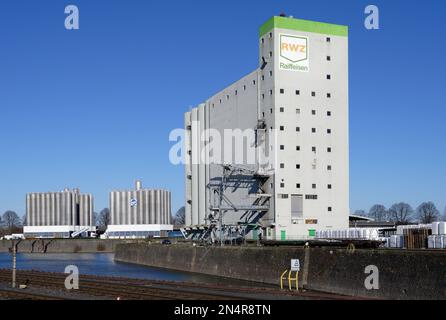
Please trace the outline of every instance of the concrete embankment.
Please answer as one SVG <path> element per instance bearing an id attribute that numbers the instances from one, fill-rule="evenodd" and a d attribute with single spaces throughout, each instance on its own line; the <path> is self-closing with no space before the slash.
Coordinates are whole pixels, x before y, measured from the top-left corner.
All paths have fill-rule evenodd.
<path id="1" fill-rule="evenodd" d="M 110 253 L 114 252 L 117 244 L 122 243 L 128 243 L 133 241 L 118 240 L 86 239 L 28 239 L 26 240 L 16 240 L 17 246 L 17 251 L 20 253 L 95 253 L 97 252 Z M 8 252 L 12 247 L 12 241 L 8 240 L 0 240 L 0 252 Z"/>
<path id="2" fill-rule="evenodd" d="M 300 259 L 301 271 L 299 275 L 299 285 L 308 289 L 353 296 L 392 299 L 446 299 L 446 251 L 364 250 L 349 251 L 345 249 L 325 248 L 267 247 L 195 247 L 188 245 L 180 245 L 166 246 L 140 243 L 138 244 L 117 244 L 115 254 L 115 260 L 124 262 L 232 278 L 279 285 L 279 279 L 282 272 L 290 267 L 290 259 Z M 365 282 L 370 273 L 365 273 L 366 266 L 377 266 L 379 273 L 379 289 L 366 290 Z"/>

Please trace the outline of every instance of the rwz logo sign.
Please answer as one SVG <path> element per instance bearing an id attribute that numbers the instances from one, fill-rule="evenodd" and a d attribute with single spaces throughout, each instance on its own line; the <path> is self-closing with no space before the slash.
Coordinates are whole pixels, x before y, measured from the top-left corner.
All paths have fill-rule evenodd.
<path id="1" fill-rule="evenodd" d="M 280 69 L 284 70 L 295 71 L 308 72 L 309 70 L 308 42 L 308 37 L 285 35 L 281 34 L 280 37 L 280 52 L 279 65 Z"/>

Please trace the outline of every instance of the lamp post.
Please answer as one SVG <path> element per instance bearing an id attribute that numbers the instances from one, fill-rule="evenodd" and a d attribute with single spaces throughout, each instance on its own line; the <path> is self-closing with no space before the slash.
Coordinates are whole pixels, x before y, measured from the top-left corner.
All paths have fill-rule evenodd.
<path id="1" fill-rule="evenodd" d="M 13 258 L 12 275 L 12 288 L 16 288 L 16 250 L 16 244 L 14 238 L 12 241 L 12 252 Z"/>

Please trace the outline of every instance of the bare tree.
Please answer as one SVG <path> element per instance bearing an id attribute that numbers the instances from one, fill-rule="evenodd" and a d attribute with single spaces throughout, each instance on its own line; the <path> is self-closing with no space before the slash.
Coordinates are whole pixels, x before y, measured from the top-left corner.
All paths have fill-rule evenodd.
<path id="1" fill-rule="evenodd" d="M 369 212 L 368 216 L 376 221 L 380 222 L 389 220 L 388 219 L 388 213 L 386 207 L 383 205 L 377 204 L 373 206 L 372 207 L 369 211 Z"/>
<path id="2" fill-rule="evenodd" d="M 108 208 L 105 208 L 101 210 L 98 217 L 98 222 L 99 226 L 106 229 L 110 223 L 111 218 L 110 211 Z"/>
<path id="3" fill-rule="evenodd" d="M 423 202 L 417 209 L 417 216 L 420 222 L 423 223 L 431 223 L 439 219 L 439 211 L 433 202 Z"/>
<path id="4" fill-rule="evenodd" d="M 16 212 L 8 210 L 2 216 L 6 226 L 7 227 L 9 232 L 11 232 L 20 225 L 20 219 Z"/>
<path id="5" fill-rule="evenodd" d="M 361 210 L 355 210 L 354 215 L 359 216 L 367 217 L 367 214 L 365 210 L 359 209 Z"/>
<path id="6" fill-rule="evenodd" d="M 388 212 L 389 217 L 390 221 L 392 221 L 398 223 L 406 224 L 410 222 L 412 218 L 414 212 L 412 208 L 409 204 L 402 202 L 400 202 L 392 205 Z"/>
<path id="7" fill-rule="evenodd" d="M 178 210 L 172 220 L 174 225 L 184 225 L 185 223 L 185 207 L 183 206 Z"/>
<path id="8" fill-rule="evenodd" d="M 26 226 L 27 224 L 27 215 L 25 215 L 27 214 L 23 215 L 22 220 L 22 226 Z"/>

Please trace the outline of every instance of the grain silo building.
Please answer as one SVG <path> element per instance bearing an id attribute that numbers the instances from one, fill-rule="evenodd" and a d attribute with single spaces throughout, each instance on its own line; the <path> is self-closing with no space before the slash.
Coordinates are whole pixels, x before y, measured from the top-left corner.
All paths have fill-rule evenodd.
<path id="1" fill-rule="evenodd" d="M 265 240 L 286 240 L 314 238 L 316 231 L 347 228 L 349 221 L 349 142 L 348 26 L 311 21 L 282 16 L 274 16 L 261 26 L 258 34 L 259 56 L 257 69 L 211 97 L 185 114 L 185 191 L 186 228 L 199 239 L 206 236 L 223 241 L 241 237 L 257 239 L 260 231 Z M 245 156 L 249 151 L 253 159 Z"/>
<path id="2" fill-rule="evenodd" d="M 27 194 L 26 201 L 27 210 L 26 219 L 27 222 L 24 228 L 24 235 L 28 238 L 55 238 L 86 237 L 93 236 L 96 231 L 93 216 L 93 196 L 90 194 L 81 194 L 79 189 L 70 190 L 66 189 L 60 192 L 32 193 Z"/>
<path id="3" fill-rule="evenodd" d="M 167 236 L 168 231 L 172 231 L 173 227 L 171 223 L 171 194 L 169 191 L 156 189 L 143 189 L 140 181 L 136 181 L 135 190 L 115 191 L 110 192 L 110 210 L 111 218 L 105 234 L 105 238 L 137 238 L 160 237 Z"/>

